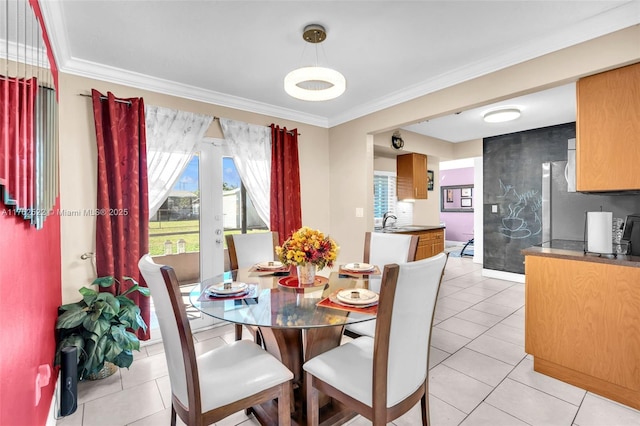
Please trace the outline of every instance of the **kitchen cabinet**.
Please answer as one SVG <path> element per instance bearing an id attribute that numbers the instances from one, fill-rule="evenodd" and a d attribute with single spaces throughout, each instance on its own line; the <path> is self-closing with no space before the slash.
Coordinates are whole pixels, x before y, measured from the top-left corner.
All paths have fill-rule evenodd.
<path id="1" fill-rule="evenodd" d="M 594 259 L 584 256 L 584 260 L 575 260 L 584 254 L 576 252 L 572 259 L 549 257 L 545 255 L 529 255 L 525 249 L 525 351 L 534 357 L 534 370 L 638 409 L 640 409 L 640 309 L 640 267 L 626 265 L 602 258 Z"/>
<path id="2" fill-rule="evenodd" d="M 438 230 L 433 230 L 420 233 L 416 255 L 416 260 L 418 260 L 431 257 L 444 251 L 444 232 L 443 228 Z"/>
<path id="3" fill-rule="evenodd" d="M 411 199 L 428 199 L 427 182 L 427 155 L 415 153 L 410 153 L 397 156 L 396 164 L 397 186 L 397 194 L 398 200 Z"/>
<path id="4" fill-rule="evenodd" d="M 640 173 L 637 173 L 637 166 L 640 162 L 640 62 L 632 65 L 616 69 L 580 79 L 577 83 L 577 116 L 576 167 L 577 191 L 603 191 L 636 190 L 640 189 Z"/>
<path id="5" fill-rule="evenodd" d="M 419 237 L 415 260 L 419 260 L 431 257 L 444 251 L 444 228 L 438 228 L 434 229 L 424 230 L 409 232 L 400 232 L 413 235 L 418 235 Z"/>

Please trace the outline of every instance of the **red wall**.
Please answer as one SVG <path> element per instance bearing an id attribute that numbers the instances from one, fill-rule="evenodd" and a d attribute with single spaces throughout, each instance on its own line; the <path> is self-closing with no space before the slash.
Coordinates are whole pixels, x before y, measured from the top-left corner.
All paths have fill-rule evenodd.
<path id="1" fill-rule="evenodd" d="M 38 366 L 44 364 L 53 365 L 55 350 L 55 325 L 58 307 L 61 303 L 61 275 L 60 224 L 59 215 L 51 215 L 45 220 L 43 229 L 37 230 L 27 221 L 15 216 L 13 210 L 4 206 L 0 200 L 0 426 L 38 426 L 45 425 L 54 391 L 56 372 L 52 373 L 49 385 L 43 388 L 40 403 L 35 406 L 35 382 Z"/>

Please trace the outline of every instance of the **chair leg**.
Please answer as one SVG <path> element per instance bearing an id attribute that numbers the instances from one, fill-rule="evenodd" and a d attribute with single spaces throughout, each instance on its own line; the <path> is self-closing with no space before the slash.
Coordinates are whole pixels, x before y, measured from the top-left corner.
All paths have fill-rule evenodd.
<path id="1" fill-rule="evenodd" d="M 264 349 L 264 346 L 261 331 L 260 333 L 260 329 L 256 329 L 255 339 L 254 340 L 257 345 L 263 347 Z"/>
<path id="2" fill-rule="evenodd" d="M 243 331 L 242 326 L 241 324 L 235 324 L 235 340 L 237 341 L 242 340 L 242 335 Z"/>
<path id="3" fill-rule="evenodd" d="M 174 407 L 172 403 L 171 410 L 171 418 L 170 422 L 171 426 L 176 426 L 176 412 Z"/>
<path id="4" fill-rule="evenodd" d="M 422 425 L 425 426 L 429 426 L 430 422 L 429 414 L 429 410 L 428 393 L 425 392 L 421 399 L 421 403 Z"/>
<path id="5" fill-rule="evenodd" d="M 281 426 L 290 426 L 291 422 L 291 411 L 290 407 L 291 399 L 290 397 L 291 393 L 291 382 L 286 382 L 280 385 L 280 394 L 277 401 L 278 407 L 278 424 Z"/>
<path id="6" fill-rule="evenodd" d="M 318 426 L 319 422 L 319 393 L 317 389 L 313 387 L 313 376 L 309 373 L 305 372 L 305 382 L 307 398 L 307 406 L 306 410 L 307 420 L 307 426 Z"/>

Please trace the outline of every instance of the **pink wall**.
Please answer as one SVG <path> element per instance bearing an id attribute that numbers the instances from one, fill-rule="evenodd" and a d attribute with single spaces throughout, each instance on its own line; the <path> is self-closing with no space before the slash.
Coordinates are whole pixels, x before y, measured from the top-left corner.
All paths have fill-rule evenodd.
<path id="1" fill-rule="evenodd" d="M 35 382 L 38 366 L 44 364 L 53 365 L 55 350 L 55 325 L 58 307 L 61 303 L 60 219 L 56 214 L 47 218 L 42 229 L 38 231 L 20 217 L 14 216 L 14 211 L 0 202 L 0 383 L 0 426 L 45 425 L 54 390 L 56 372 L 52 372 L 50 384 L 43 388 L 40 403 L 35 405 Z"/>
<path id="2" fill-rule="evenodd" d="M 473 213 L 469 212 L 440 212 L 440 221 L 445 223 L 446 227 L 445 236 L 446 240 L 451 241 L 458 241 L 465 242 L 472 238 L 474 229 L 473 222 Z M 473 185 L 474 181 L 474 167 L 464 168 L 445 170 L 440 170 L 440 186 L 463 185 Z"/>

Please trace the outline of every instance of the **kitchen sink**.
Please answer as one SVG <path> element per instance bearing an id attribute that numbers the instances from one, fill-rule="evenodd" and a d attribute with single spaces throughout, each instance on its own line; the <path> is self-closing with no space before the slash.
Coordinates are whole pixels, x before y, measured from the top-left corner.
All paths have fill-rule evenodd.
<path id="1" fill-rule="evenodd" d="M 384 228 L 380 227 L 374 227 L 374 231 L 377 232 L 391 233 L 408 232 L 412 232 L 417 231 L 424 230 L 424 227 L 407 225 L 408 226 L 388 226 Z"/>
<path id="2" fill-rule="evenodd" d="M 406 231 L 410 232 L 413 231 L 417 231 L 424 230 L 424 227 L 422 226 L 401 226 L 396 228 L 396 231 Z"/>

